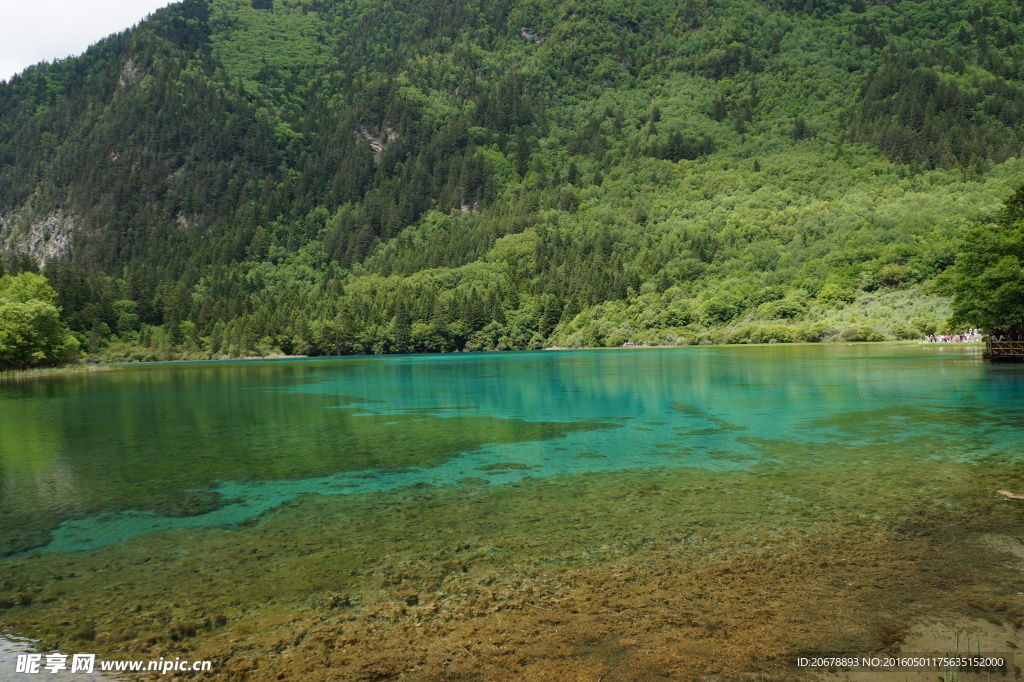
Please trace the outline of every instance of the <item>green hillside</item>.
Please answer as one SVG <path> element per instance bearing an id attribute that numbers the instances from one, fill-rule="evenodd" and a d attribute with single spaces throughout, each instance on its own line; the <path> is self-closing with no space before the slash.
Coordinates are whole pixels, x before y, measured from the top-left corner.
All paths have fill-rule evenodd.
<path id="1" fill-rule="evenodd" d="M 33 67 L 0 87 L 0 246 L 11 274 L 42 264 L 68 324 L 92 356 L 109 359 L 472 350 L 666 343 L 862 340 L 915 337 L 942 329 L 950 310 L 934 279 L 954 263 L 958 241 L 971 227 L 990 222 L 1022 174 L 1024 23 L 1016 3 L 942 0 L 873 4 L 860 0 L 604 0 L 551 3 L 472 0 L 439 6 L 417 0 L 185 0 L 72 59 Z"/>

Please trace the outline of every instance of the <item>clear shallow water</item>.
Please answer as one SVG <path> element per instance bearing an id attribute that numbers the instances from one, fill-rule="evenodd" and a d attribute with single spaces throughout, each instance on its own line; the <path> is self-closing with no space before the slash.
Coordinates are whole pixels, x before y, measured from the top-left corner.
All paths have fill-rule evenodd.
<path id="1" fill-rule="evenodd" d="M 867 459 L 905 447 L 902 456 L 961 462 L 1008 462 L 1017 459 L 1024 415 L 1024 370 L 982 362 L 975 349 L 940 349 L 909 346 L 852 345 L 381 357 L 228 363 L 193 363 L 119 368 L 115 371 L 0 384 L 0 548 L 8 555 L 32 549 L 71 551 L 90 549 L 160 530 L 225 526 L 243 522 L 308 493 L 351 494 L 384 491 L 411 485 L 507 484 L 528 477 L 659 467 L 685 467 L 700 471 L 744 470 L 764 461 L 793 466 L 787 453 L 828 454 L 836 444 L 862 449 Z"/>

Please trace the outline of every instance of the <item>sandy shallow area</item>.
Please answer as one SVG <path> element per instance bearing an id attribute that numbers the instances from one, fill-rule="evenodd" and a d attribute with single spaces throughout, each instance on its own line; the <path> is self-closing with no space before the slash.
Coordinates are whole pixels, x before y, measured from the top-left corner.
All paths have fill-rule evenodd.
<path id="1" fill-rule="evenodd" d="M 416 486 L 373 495 L 308 495 L 239 527 L 162 531 L 89 552 L 29 554 L 4 560 L 0 583 L 0 619 L 12 632 L 38 637 L 45 648 L 125 659 L 183 658 L 213 660 L 213 671 L 193 679 L 254 680 L 643 680 L 938 679 L 938 674 L 799 669 L 799 656 L 892 652 L 945 653 L 970 640 L 987 653 L 1017 650 L 1024 621 L 1024 504 L 994 493 L 1022 471 L 946 470 L 933 491 L 923 481 L 938 479 L 935 467 L 922 462 L 920 472 L 901 463 L 899 486 L 885 470 L 840 487 L 829 472 L 808 470 L 781 489 L 773 469 L 703 474 L 698 481 L 686 470 L 619 472 L 525 480 L 507 485 Z M 920 494 L 906 496 L 907 480 L 921 479 Z M 991 679 L 1015 679 L 1013 669 Z"/>

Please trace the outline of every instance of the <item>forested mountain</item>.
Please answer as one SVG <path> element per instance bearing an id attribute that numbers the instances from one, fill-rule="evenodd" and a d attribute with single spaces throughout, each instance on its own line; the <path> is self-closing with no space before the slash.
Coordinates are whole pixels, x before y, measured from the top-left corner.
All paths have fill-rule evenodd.
<path id="1" fill-rule="evenodd" d="M 551 345 L 910 338 L 937 330 L 948 315 L 948 300 L 934 293 L 932 281 L 953 263 L 957 239 L 973 225 L 989 221 L 1022 172 L 1022 10 L 1010 0 L 849 1 L 829 0 L 457 0 L 440 5 L 413 0 L 183 0 L 72 59 L 32 67 L 0 86 L 0 248 L 8 274 L 41 267 L 84 350 L 109 359 L 535 348 Z"/>

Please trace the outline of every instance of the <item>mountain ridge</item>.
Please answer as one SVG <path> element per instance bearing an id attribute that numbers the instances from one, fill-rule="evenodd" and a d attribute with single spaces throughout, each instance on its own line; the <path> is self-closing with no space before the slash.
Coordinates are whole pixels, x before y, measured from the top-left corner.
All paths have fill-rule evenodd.
<path id="1" fill-rule="evenodd" d="M 0 249 L 49 255 L 44 267 L 70 326 L 95 356 L 116 359 L 241 356 L 274 352 L 322 354 L 618 345 L 629 340 L 655 343 L 910 338 L 941 329 L 949 308 L 930 283 L 954 261 L 956 241 L 969 225 L 989 221 L 1021 170 L 1015 126 L 1024 96 L 1015 83 L 1023 60 L 1020 11 L 1010 3 L 719 2 L 457 3 L 432 13 L 424 3 L 186 0 L 95 46 L 78 58 L 32 68 L 0 87 Z M 37 226 L 35 239 L 9 225 Z"/>

